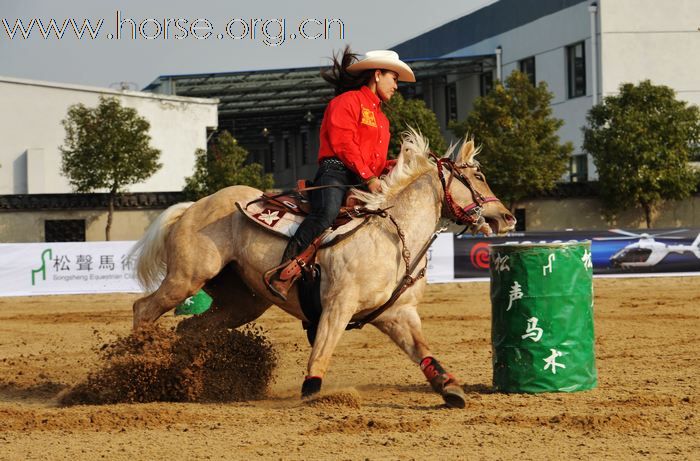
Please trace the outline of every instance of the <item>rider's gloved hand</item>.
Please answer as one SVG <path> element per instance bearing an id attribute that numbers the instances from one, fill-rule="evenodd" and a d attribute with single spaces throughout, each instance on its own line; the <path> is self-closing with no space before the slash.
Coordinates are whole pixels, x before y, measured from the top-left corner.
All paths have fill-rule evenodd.
<path id="1" fill-rule="evenodd" d="M 374 177 L 370 177 L 366 182 L 368 188 L 370 192 L 375 193 L 380 193 L 382 190 L 381 182 L 378 178 Z"/>

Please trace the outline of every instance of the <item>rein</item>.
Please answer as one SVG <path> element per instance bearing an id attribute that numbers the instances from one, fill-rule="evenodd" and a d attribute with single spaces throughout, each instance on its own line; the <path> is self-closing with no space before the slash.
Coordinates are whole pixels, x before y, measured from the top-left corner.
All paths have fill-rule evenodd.
<path id="1" fill-rule="evenodd" d="M 442 185 L 447 205 L 452 219 L 458 224 L 462 224 L 466 226 L 462 233 L 468 229 L 475 233 L 486 222 L 482 215 L 484 203 L 500 201 L 496 196 L 486 197 L 476 190 L 470 180 L 460 172 L 460 168 L 465 168 L 471 166 L 467 164 L 459 164 L 448 158 L 439 158 L 433 152 L 429 152 L 429 156 L 433 158 L 437 164 L 438 176 Z M 411 252 L 406 245 L 405 234 L 393 216 L 387 212 L 388 209 L 371 210 L 363 209 L 366 213 L 389 219 L 394 226 L 402 246 L 401 254 L 405 265 L 405 273 L 387 301 L 360 320 L 349 322 L 345 329 L 349 330 L 362 328 L 367 324 L 372 322 L 394 304 L 399 297 L 426 274 L 427 264 L 414 275 L 413 274 L 418 265 L 440 233 L 448 228 L 444 227 L 434 232 L 424 244 L 411 263 Z M 463 208 L 457 205 L 450 191 L 451 182 L 455 177 L 471 191 L 473 202 Z M 286 191 L 273 195 L 264 195 L 248 204 L 265 200 L 281 203 L 276 199 L 290 194 L 333 187 L 338 188 L 349 188 L 362 186 L 362 184 L 354 185 L 337 185 L 315 186 Z M 446 180 L 443 168 L 448 169 L 452 175 Z"/>
<path id="2" fill-rule="evenodd" d="M 428 154 L 435 160 L 438 168 L 438 173 L 452 219 L 459 224 L 465 224 L 466 226 L 462 233 L 468 229 L 478 231 L 485 222 L 482 215 L 484 203 L 500 201 L 496 196 L 486 197 L 476 190 L 470 180 L 460 172 L 460 168 L 470 167 L 466 164 L 457 164 L 449 158 L 439 158 L 432 152 Z M 420 261 L 427 252 L 432 244 L 440 233 L 448 228 L 444 227 L 434 232 L 415 257 L 412 263 L 410 261 L 411 255 L 405 241 L 405 234 L 395 219 L 385 210 L 376 210 L 375 214 L 383 218 L 389 218 L 395 227 L 402 246 L 402 255 L 406 268 L 405 275 L 396 287 L 387 301 L 369 314 L 360 320 L 348 323 L 345 330 L 359 329 L 374 320 L 391 307 L 402 294 L 419 280 L 425 276 L 427 264 L 414 276 L 412 275 Z M 449 190 L 452 181 L 455 177 L 470 190 L 474 201 L 465 207 L 461 207 L 456 204 Z M 451 171 L 449 181 L 445 179 L 443 167 Z"/>
<path id="3" fill-rule="evenodd" d="M 345 330 L 360 329 L 368 323 L 372 322 L 394 304 L 397 299 L 410 287 L 426 275 L 427 261 L 425 266 L 414 276 L 412 275 L 420 261 L 427 252 L 432 244 L 440 233 L 448 228 L 444 227 L 434 232 L 415 257 L 412 263 L 409 262 L 411 256 L 410 251 L 407 247 L 405 241 L 405 234 L 391 214 L 384 212 L 378 216 L 389 218 L 396 228 L 397 232 L 402 244 L 402 255 L 406 268 L 406 272 L 404 276 L 392 293 L 388 300 L 369 314 L 360 320 L 348 323 Z"/>

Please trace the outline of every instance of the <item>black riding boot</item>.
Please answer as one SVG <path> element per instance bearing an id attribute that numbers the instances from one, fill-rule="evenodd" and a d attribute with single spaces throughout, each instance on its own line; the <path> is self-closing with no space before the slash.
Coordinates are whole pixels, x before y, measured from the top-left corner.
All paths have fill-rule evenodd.
<path id="1" fill-rule="evenodd" d="M 283 264 L 289 261 L 300 253 L 303 249 L 297 238 L 293 236 L 290 239 L 283 253 L 282 260 L 281 258 L 280 264 Z"/>

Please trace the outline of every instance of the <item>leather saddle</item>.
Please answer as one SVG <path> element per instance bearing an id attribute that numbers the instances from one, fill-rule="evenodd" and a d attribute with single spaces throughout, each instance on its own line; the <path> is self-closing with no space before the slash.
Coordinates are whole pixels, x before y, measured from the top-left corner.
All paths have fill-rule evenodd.
<path id="1" fill-rule="evenodd" d="M 274 195 L 264 194 L 248 203 L 236 202 L 236 206 L 247 218 L 269 231 L 286 238 L 293 236 L 299 225 L 311 211 L 309 193 L 313 193 L 314 187 L 310 180 L 301 180 L 297 182 L 297 188 Z M 321 247 L 331 246 L 342 238 L 350 235 L 366 222 L 370 215 L 378 214 L 378 210 L 370 210 L 364 207 L 362 203 L 351 197 L 348 190 L 345 197 L 345 202 L 331 228 L 325 233 L 321 243 Z"/>
<path id="2" fill-rule="evenodd" d="M 303 179 L 297 181 L 297 185 L 296 189 L 278 195 L 270 196 L 264 194 L 260 199 L 264 201 L 268 209 L 292 213 L 299 216 L 305 217 L 311 212 L 310 195 L 314 190 L 313 182 L 309 180 Z M 344 198 L 343 205 L 340 210 L 338 216 L 331 226 L 332 229 L 336 229 L 348 223 L 352 219 L 366 215 L 365 211 L 361 206 L 363 203 L 352 197 L 348 188 Z"/>

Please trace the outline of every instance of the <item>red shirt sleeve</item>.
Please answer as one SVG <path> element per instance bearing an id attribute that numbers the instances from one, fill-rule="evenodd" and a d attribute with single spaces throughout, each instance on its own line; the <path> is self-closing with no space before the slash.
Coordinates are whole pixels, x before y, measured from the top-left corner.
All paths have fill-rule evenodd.
<path id="1" fill-rule="evenodd" d="M 349 168 L 355 172 L 365 180 L 371 178 L 374 174 L 364 161 L 360 148 L 359 139 L 359 126 L 361 114 L 361 103 L 357 97 L 353 95 L 352 97 L 340 98 L 334 101 L 326 115 L 328 118 L 328 136 L 332 149 L 341 161 Z"/>

